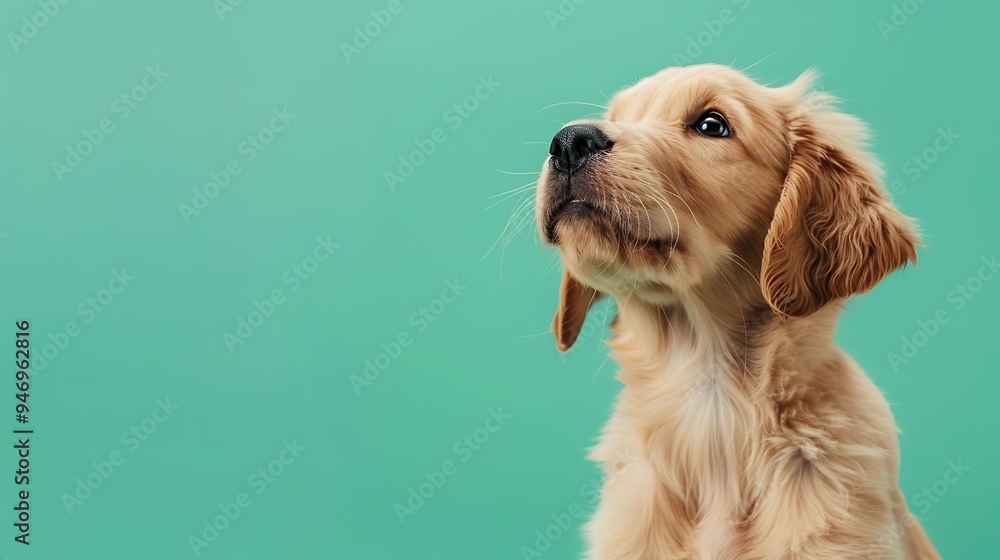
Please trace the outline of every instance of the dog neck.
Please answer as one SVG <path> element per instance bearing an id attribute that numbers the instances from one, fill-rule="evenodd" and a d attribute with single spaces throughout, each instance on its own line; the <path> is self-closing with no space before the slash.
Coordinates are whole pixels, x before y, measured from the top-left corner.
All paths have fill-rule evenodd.
<path id="1" fill-rule="evenodd" d="M 751 381 L 766 382 L 775 356 L 798 356 L 802 363 L 796 365 L 801 368 L 810 369 L 829 357 L 830 353 L 812 351 L 818 348 L 832 348 L 834 327 L 841 308 L 836 304 L 807 318 L 790 318 L 781 316 L 765 305 L 739 306 L 724 298 L 712 300 L 692 298 L 667 304 L 653 303 L 637 298 L 618 298 L 619 314 L 609 345 L 622 368 L 621 377 L 626 384 L 641 381 L 650 376 L 660 377 L 678 370 L 692 371 L 692 376 L 697 377 L 697 370 L 709 371 L 744 385 Z M 681 379 L 688 384 L 692 379 Z"/>

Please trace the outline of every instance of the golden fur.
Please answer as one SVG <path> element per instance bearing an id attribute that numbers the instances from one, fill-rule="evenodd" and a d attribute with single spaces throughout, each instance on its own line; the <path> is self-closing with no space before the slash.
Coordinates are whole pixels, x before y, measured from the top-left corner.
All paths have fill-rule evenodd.
<path id="1" fill-rule="evenodd" d="M 591 559 L 605 560 L 939 559 L 898 488 L 899 452 L 894 421 L 885 398 L 855 362 L 833 343 L 832 334 L 845 297 L 869 290 L 888 273 L 914 259 L 918 237 L 911 222 L 887 200 L 877 163 L 864 151 L 865 129 L 857 119 L 835 111 L 828 95 L 811 91 L 810 73 L 783 88 L 762 87 L 728 66 L 703 65 L 666 69 L 615 95 L 603 120 L 579 121 L 599 127 L 615 144 L 565 183 L 547 161 L 539 182 L 537 216 L 544 241 L 559 247 L 564 266 L 559 306 L 553 326 L 561 351 L 570 348 L 593 301 L 605 295 L 616 298 L 619 311 L 609 340 L 624 388 L 592 458 L 606 464 L 621 456 L 629 457 L 629 468 L 605 484 L 600 505 L 587 527 Z M 727 139 L 701 136 L 689 125 L 710 108 L 724 114 L 733 132 Z M 593 211 L 558 210 L 560 188 L 589 203 Z"/>

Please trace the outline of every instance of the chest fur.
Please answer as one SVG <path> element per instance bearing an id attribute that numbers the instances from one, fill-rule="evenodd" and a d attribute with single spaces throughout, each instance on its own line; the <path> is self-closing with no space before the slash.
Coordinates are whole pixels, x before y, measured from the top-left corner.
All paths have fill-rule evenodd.
<path id="1" fill-rule="evenodd" d="M 685 498 L 685 502 L 699 510 L 706 511 L 741 493 L 742 478 L 749 455 L 759 442 L 754 438 L 755 413 L 748 405 L 741 382 L 741 375 L 730 366 L 705 356 L 691 354 L 677 357 L 663 366 L 660 375 L 647 377 L 639 382 L 633 379 L 621 396 L 620 410 L 632 425 L 630 429 L 641 442 L 643 456 L 676 494 Z"/>

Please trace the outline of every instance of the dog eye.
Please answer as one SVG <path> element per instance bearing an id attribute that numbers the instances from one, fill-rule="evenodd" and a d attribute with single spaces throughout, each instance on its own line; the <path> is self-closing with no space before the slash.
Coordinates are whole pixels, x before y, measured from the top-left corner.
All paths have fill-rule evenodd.
<path id="1" fill-rule="evenodd" d="M 711 137 L 726 137 L 730 136 L 730 131 L 729 126 L 724 117 L 719 113 L 715 111 L 708 111 L 703 115 L 692 125 L 695 130 L 703 135 Z"/>

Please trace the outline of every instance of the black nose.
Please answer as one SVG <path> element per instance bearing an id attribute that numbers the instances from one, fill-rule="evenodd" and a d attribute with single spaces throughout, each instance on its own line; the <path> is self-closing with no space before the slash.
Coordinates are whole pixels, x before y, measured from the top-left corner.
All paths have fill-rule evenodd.
<path id="1" fill-rule="evenodd" d="M 553 139 L 550 148 L 553 164 L 557 170 L 570 173 L 576 172 L 585 165 L 592 154 L 611 149 L 613 142 L 598 128 L 591 125 L 571 125 L 560 130 Z"/>

